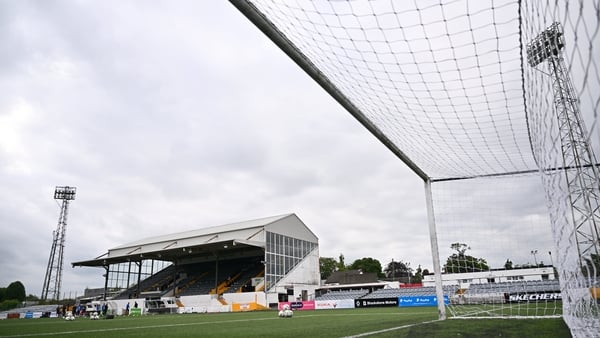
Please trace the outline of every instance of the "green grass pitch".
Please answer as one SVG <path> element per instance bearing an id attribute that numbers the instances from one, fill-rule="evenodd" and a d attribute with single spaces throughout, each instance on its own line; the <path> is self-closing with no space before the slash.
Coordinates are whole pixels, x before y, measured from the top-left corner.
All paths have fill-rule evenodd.
<path id="1" fill-rule="evenodd" d="M 562 319 L 481 319 L 436 321 L 437 313 L 435 308 L 370 308 L 337 310 L 295 311 L 293 318 L 279 318 L 276 311 L 266 311 L 237 313 L 162 315 L 151 315 L 139 317 L 120 317 L 110 320 L 90 320 L 86 318 L 78 318 L 74 321 L 67 321 L 57 318 L 0 320 L 0 337 L 174 337 L 346 337 L 350 336 L 389 337 L 571 337 Z"/>

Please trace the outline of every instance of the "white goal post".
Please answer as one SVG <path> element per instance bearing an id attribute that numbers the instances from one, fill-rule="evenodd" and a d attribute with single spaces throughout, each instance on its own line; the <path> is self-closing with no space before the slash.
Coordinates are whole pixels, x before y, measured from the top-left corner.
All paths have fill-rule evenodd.
<path id="1" fill-rule="evenodd" d="M 440 317 L 537 317 L 562 316 L 575 337 L 599 336 L 600 242 L 598 231 L 600 184 L 594 152 L 599 148 L 598 112 L 600 105 L 600 21 L 597 15 L 600 1 L 526 1 L 514 0 L 480 1 L 461 0 L 445 1 L 340 1 L 230 0 L 254 24 L 425 182 L 434 275 L 425 281 L 435 284 Z"/>

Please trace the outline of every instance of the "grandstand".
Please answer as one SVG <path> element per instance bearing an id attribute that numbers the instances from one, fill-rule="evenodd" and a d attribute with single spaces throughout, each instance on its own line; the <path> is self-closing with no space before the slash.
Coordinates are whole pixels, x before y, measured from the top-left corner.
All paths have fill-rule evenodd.
<path id="1" fill-rule="evenodd" d="M 112 302 L 112 307 L 120 310 L 129 302 L 142 302 L 168 297 L 177 299 L 176 305 L 183 311 L 230 311 L 237 304 L 252 304 L 253 308 L 275 306 L 278 302 L 313 297 L 315 288 L 319 287 L 318 238 L 294 213 L 271 217 L 171 234 L 137 240 L 108 250 L 105 254 L 93 259 L 71 263 L 75 267 L 100 267 L 105 269 L 104 291 L 99 298 Z M 108 290 L 120 290 L 116 295 L 109 297 Z"/>
<path id="2" fill-rule="evenodd" d="M 407 296 L 435 296 L 436 294 L 435 286 L 423 286 L 421 287 L 393 288 L 389 289 L 383 289 L 377 290 L 363 298 L 369 299 L 376 298 L 391 298 Z M 444 295 L 451 295 L 456 292 L 457 288 L 453 286 L 444 286 Z"/>
<path id="3" fill-rule="evenodd" d="M 507 292 L 534 292 L 547 291 L 560 292 L 559 282 L 556 280 L 549 280 L 545 281 L 519 281 L 495 283 L 473 284 L 468 288 L 466 294 L 477 294 L 498 292 L 502 293 Z"/>
<path id="4" fill-rule="evenodd" d="M 356 299 L 361 298 L 369 294 L 369 291 L 365 289 L 361 289 L 357 290 L 342 290 L 338 291 L 334 290 L 321 295 L 315 298 L 315 300 L 337 300 L 352 299 Z"/>
<path id="5" fill-rule="evenodd" d="M 45 305 L 35 305 L 12 309 L 8 311 L 0 311 L 0 320 L 11 318 L 8 316 L 15 316 L 12 318 L 34 318 L 49 317 L 52 315 L 56 316 L 56 308 L 60 305 L 56 304 L 47 304 Z"/>

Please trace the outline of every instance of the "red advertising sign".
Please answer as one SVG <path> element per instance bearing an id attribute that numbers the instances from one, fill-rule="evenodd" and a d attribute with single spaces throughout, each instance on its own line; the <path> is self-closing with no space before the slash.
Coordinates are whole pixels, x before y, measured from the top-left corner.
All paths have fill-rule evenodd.
<path id="1" fill-rule="evenodd" d="M 315 302 L 316 301 L 313 300 L 309 301 L 304 301 L 284 302 L 279 302 L 278 305 L 278 310 L 282 310 L 284 305 L 289 305 L 290 309 L 294 311 L 299 310 L 315 310 Z"/>

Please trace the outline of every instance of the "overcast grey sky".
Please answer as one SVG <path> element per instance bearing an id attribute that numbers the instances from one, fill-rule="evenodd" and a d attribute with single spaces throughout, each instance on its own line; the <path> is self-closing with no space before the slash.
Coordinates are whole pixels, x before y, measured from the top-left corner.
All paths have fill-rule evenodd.
<path id="1" fill-rule="evenodd" d="M 70 262 L 97 257 L 111 248 L 140 238 L 294 212 L 320 239 L 320 256 L 336 257 L 343 252 L 347 264 L 361 257 L 374 257 L 383 264 L 400 259 L 432 269 L 423 183 L 234 8 L 226 1 L 155 1 L 149 2 L 123 1 L 0 1 L 0 202 L 0 287 L 18 279 L 24 283 L 27 293 L 40 295 L 53 235 L 60 209 L 52 196 L 56 185 L 77 186 L 77 196 L 69 208 L 62 292 L 80 295 L 85 287 L 102 287 L 102 269 L 71 268 Z"/>
<path id="2" fill-rule="evenodd" d="M 229 3 L 188 1 L 140 3 L 123 1 L 108 2 L 4 1 L 0 3 L 0 49 L 0 219 L 3 228 L 0 238 L 0 286 L 21 279 L 28 293 L 40 295 L 53 234 L 61 208 L 52 198 L 55 185 L 77 186 L 77 199 L 71 203 L 67 227 L 63 292 L 81 293 L 85 287 L 102 287 L 102 269 L 71 268 L 70 262 L 96 257 L 110 248 L 138 238 L 294 212 L 320 237 L 320 256 L 345 255 L 348 263 L 365 256 L 376 258 L 385 264 L 395 257 L 430 266 L 422 182 L 297 67 Z M 398 245 L 407 234 L 399 229 L 409 229 L 424 240 L 422 251 Z"/>

